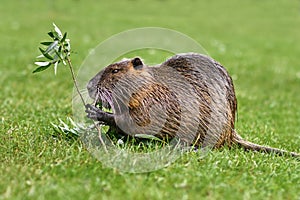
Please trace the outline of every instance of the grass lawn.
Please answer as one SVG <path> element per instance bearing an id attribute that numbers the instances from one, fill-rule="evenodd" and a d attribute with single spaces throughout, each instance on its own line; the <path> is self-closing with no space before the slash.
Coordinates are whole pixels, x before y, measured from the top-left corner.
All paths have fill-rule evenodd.
<path id="1" fill-rule="evenodd" d="M 74 52 L 72 59 L 77 71 L 90 50 L 100 42 L 112 35 L 131 28 L 154 26 L 174 29 L 190 36 L 204 46 L 211 56 L 225 66 L 233 78 L 239 105 L 238 121 L 236 125 L 237 130 L 242 136 L 251 141 L 292 151 L 300 152 L 300 96 L 299 92 L 300 82 L 300 25 L 300 1 L 276 0 L 252 1 L 248 0 L 208 1 L 155 0 L 151 1 L 141 0 L 111 1 L 107 3 L 94 0 L 68 0 L 64 1 L 50 0 L 40 1 L 36 0 L 20 1 L 2 0 L 0 8 L 0 130 L 0 199 L 273 199 L 300 199 L 300 162 L 292 158 L 243 151 L 239 148 L 214 150 L 202 159 L 195 153 L 186 154 L 169 167 L 154 172 L 139 174 L 122 173 L 104 166 L 85 149 L 80 141 L 74 141 L 52 136 L 55 132 L 52 128 L 50 122 L 58 123 L 58 118 L 65 119 L 72 114 L 72 82 L 68 70 L 62 70 L 54 77 L 52 70 L 36 75 L 31 73 L 35 67 L 32 63 L 38 52 L 38 43 L 46 38 L 46 34 L 54 22 L 69 34 Z"/>

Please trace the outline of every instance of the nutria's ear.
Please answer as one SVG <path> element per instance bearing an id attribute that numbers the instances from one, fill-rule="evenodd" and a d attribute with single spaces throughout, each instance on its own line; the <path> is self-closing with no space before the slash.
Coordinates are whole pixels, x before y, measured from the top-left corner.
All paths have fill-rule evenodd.
<path id="1" fill-rule="evenodd" d="M 137 57 L 133 59 L 132 58 L 131 62 L 135 70 L 136 69 L 141 69 L 143 67 L 143 63 L 140 58 Z"/>

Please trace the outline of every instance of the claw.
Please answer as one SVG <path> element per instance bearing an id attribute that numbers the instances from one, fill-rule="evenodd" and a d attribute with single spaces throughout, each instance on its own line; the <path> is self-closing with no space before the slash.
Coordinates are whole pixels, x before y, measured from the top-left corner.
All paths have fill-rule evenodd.
<path id="1" fill-rule="evenodd" d="M 90 104 L 86 104 L 85 108 L 86 106 L 86 111 L 89 110 L 95 110 L 93 111 L 100 110 L 95 106 Z"/>
<path id="2" fill-rule="evenodd" d="M 86 108 L 85 112 L 87 113 L 87 117 L 93 120 L 99 121 L 104 123 L 107 124 L 115 124 L 113 115 L 102 110 L 93 105 L 89 104 L 88 104 L 85 106 Z"/>

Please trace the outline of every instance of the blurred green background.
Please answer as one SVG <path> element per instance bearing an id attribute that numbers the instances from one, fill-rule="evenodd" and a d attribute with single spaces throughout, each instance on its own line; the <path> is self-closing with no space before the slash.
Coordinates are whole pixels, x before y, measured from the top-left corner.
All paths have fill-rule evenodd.
<path id="1" fill-rule="evenodd" d="M 33 63 L 38 53 L 39 42 L 47 39 L 46 33 L 51 29 L 53 21 L 64 31 L 68 32 L 74 53 L 71 58 L 77 71 L 85 58 L 96 45 L 114 34 L 133 28 L 154 26 L 173 29 L 184 33 L 193 38 L 203 46 L 213 58 L 222 63 L 233 77 L 239 104 L 239 114 L 237 129 L 243 137 L 254 142 L 300 152 L 300 97 L 299 93 L 300 79 L 300 39 L 300 1 L 272 0 L 257 1 L 253 0 L 230 0 L 226 1 L 214 0 L 189 1 L 173 0 L 126 0 L 122 1 L 70 0 L 63 1 L 51 0 L 22 0 L 16 1 L 2 0 L 0 7 L 0 124 L 1 128 L 0 139 L 0 199 L 162 199 L 166 198 L 179 199 L 300 199 L 300 162 L 294 159 L 250 152 L 244 152 L 240 149 L 228 149 L 216 150 L 201 160 L 192 153 L 186 155 L 168 168 L 146 174 L 123 174 L 115 170 L 104 167 L 85 150 L 80 141 L 71 142 L 63 138 L 52 137 L 54 132 L 50 124 L 71 115 L 72 82 L 68 70 L 61 69 L 55 77 L 51 70 L 35 75 L 31 73 L 35 67 Z"/>

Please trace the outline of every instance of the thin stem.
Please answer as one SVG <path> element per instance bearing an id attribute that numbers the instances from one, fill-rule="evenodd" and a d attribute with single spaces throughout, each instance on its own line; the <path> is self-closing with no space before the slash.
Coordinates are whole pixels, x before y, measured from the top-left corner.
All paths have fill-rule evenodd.
<path id="1" fill-rule="evenodd" d="M 81 93 L 80 92 L 77 81 L 75 77 L 75 75 L 71 61 L 69 55 L 66 53 L 66 58 L 68 59 L 66 59 L 70 70 L 73 81 L 74 84 L 78 94 L 79 94 L 80 97 L 82 102 L 84 105 L 85 107 L 86 105 L 85 101 Z M 100 141 L 103 146 L 106 153 L 108 153 L 106 146 L 101 136 L 101 128 L 97 126 L 96 122 L 93 121 L 94 125 L 97 129 L 99 136 Z M 66 51 L 66 48 L 65 50 L 64 45 L 62 45 L 63 47 L 63 51 L 66 52 Z"/>
<path id="2" fill-rule="evenodd" d="M 80 92 L 77 81 L 75 77 L 75 75 L 72 65 L 71 61 L 68 55 L 67 56 L 67 60 L 69 68 L 71 73 L 75 88 L 76 88 L 77 92 L 79 95 L 83 104 L 84 104 L 85 107 L 86 105 L 85 101 L 81 93 Z"/>

